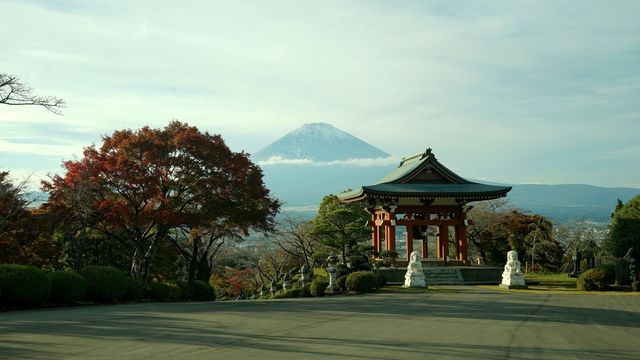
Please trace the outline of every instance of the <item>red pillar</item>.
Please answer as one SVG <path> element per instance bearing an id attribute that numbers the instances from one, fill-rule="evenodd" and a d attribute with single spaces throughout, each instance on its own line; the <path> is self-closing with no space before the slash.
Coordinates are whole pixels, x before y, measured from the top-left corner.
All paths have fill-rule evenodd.
<path id="1" fill-rule="evenodd" d="M 375 219 L 376 221 L 375 214 L 373 214 L 371 215 L 372 227 L 372 235 L 371 237 L 372 241 L 372 245 L 374 248 L 375 250 L 376 246 L 376 230 L 377 226 L 375 224 Z"/>
<path id="2" fill-rule="evenodd" d="M 460 255 L 459 260 L 461 260 L 466 266 L 468 263 L 468 237 L 466 225 L 462 224 L 463 225 L 458 226 L 457 234 L 459 232 L 458 237 L 457 235 L 460 249 Z"/>
<path id="3" fill-rule="evenodd" d="M 406 243 L 407 255 L 407 259 L 410 260 L 410 256 L 413 251 L 413 228 L 410 224 L 409 226 L 406 226 Z"/>
<path id="4" fill-rule="evenodd" d="M 442 257 L 443 250 L 442 249 L 442 227 L 441 225 L 437 225 L 436 244 L 436 256 L 441 259 Z"/>
<path id="5" fill-rule="evenodd" d="M 392 225 L 391 222 L 393 217 L 392 214 L 388 213 L 386 215 L 388 222 L 386 226 L 385 224 L 385 239 L 387 243 L 387 250 L 395 252 L 396 248 L 395 243 L 395 225 Z"/>
<path id="6" fill-rule="evenodd" d="M 440 225 L 439 228 L 439 249 L 440 254 L 438 255 L 442 260 L 446 261 L 446 257 L 448 256 L 448 225 Z"/>

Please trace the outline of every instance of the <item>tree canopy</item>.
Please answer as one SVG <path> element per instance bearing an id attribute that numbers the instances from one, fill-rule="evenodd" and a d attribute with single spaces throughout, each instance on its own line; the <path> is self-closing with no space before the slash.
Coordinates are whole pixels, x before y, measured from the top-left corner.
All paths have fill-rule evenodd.
<path id="1" fill-rule="evenodd" d="M 360 242 L 367 240 L 371 233 L 370 227 L 367 226 L 367 221 L 370 220 L 370 216 L 363 208 L 361 204 L 355 203 L 343 204 L 336 195 L 331 194 L 324 197 L 319 207 L 318 214 L 313 221 L 313 234 L 319 237 L 325 245 L 339 250 L 343 261 L 346 263 L 349 252 L 352 248 Z"/>
<path id="2" fill-rule="evenodd" d="M 473 225 L 469 227 L 469 239 L 472 251 L 476 252 L 483 262 L 490 265 L 500 266 L 504 264 L 506 253 L 510 250 L 518 251 L 521 261 L 535 264 L 535 266 L 546 270 L 558 271 L 562 263 L 563 249 L 554 237 L 552 231 L 553 227 L 551 221 L 543 216 L 525 214 L 518 210 L 505 208 L 505 204 L 498 201 L 477 204 L 472 210 L 470 216 L 473 220 Z"/>
<path id="3" fill-rule="evenodd" d="M 606 245 L 611 254 L 617 257 L 623 257 L 627 253 L 629 249 L 633 247 L 633 251 L 631 255 L 636 259 L 640 260 L 640 194 L 624 204 L 619 200 L 615 210 L 613 214 L 609 233 L 607 238 Z"/>
<path id="4" fill-rule="evenodd" d="M 250 229 L 261 231 L 271 231 L 275 225 L 274 218 L 281 204 L 271 197 L 263 182 L 261 169 L 250 161 L 247 154 L 232 152 L 226 145 L 220 135 L 213 135 L 178 121 L 173 121 L 163 129 L 142 128 L 136 131 L 128 130 L 115 131 L 112 135 L 103 137 L 103 143 L 99 148 L 94 145 L 85 148 L 82 159 L 64 162 L 65 175 L 55 176 L 43 183 L 43 188 L 50 194 L 49 207 L 68 220 L 82 218 L 81 224 L 132 249 L 130 274 L 142 281 L 146 281 L 149 263 L 161 241 L 171 240 L 191 262 L 200 263 L 207 254 L 203 250 L 211 244 L 203 242 L 224 237 L 238 238 L 247 235 Z M 175 235 L 177 230 L 190 234 L 180 241 Z"/>

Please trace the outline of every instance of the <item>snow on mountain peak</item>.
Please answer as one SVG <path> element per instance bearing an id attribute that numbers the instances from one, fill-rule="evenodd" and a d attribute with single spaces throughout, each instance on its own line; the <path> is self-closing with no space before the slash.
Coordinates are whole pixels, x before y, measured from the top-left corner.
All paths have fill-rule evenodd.
<path id="1" fill-rule="evenodd" d="M 252 157 L 254 161 L 265 161 L 274 157 L 291 160 L 298 159 L 304 159 L 323 162 L 341 160 L 375 158 L 386 158 L 390 155 L 358 138 L 327 123 L 318 122 L 305 124 L 287 134 L 273 143 L 255 153 Z"/>

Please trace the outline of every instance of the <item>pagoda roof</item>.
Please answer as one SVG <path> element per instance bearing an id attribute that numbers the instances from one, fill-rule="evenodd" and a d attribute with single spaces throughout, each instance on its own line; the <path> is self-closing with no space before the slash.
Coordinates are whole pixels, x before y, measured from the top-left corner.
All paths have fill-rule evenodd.
<path id="1" fill-rule="evenodd" d="M 455 173 L 440 163 L 429 148 L 425 151 L 402 159 L 400 163 L 396 169 L 374 184 L 363 186 L 359 189 L 348 191 L 338 194 L 338 198 L 344 202 L 352 202 L 366 200 L 373 202 L 378 200 L 408 198 L 424 200 L 447 199 L 453 199 L 459 202 L 463 202 L 493 199 L 503 197 L 511 190 L 511 186 L 499 186 L 476 183 L 465 179 Z"/>

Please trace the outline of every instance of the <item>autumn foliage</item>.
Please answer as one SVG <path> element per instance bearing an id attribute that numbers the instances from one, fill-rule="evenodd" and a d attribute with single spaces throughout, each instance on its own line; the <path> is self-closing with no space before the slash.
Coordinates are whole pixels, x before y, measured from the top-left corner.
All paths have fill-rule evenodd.
<path id="1" fill-rule="evenodd" d="M 143 283 L 147 280 L 151 261 L 160 243 L 171 240 L 191 262 L 194 256 L 199 260 L 198 253 L 194 254 L 189 243 L 193 238 L 176 241 L 175 232 L 179 230 L 191 232 L 195 229 L 200 229 L 196 234 L 213 232 L 227 236 L 244 236 L 251 229 L 270 231 L 274 225 L 273 219 L 279 208 L 279 202 L 271 198 L 262 181 L 262 171 L 242 152 L 232 152 L 219 135 L 213 135 L 178 121 L 173 121 L 162 130 L 145 127 L 136 131 L 128 130 L 115 131 L 112 135 L 103 137 L 103 145 L 85 147 L 82 159 L 64 162 L 64 174 L 55 176 L 42 184 L 50 196 L 48 209 L 70 228 L 67 232 L 73 235 L 92 233 L 121 245 L 123 251 L 129 251 L 130 274 Z"/>

